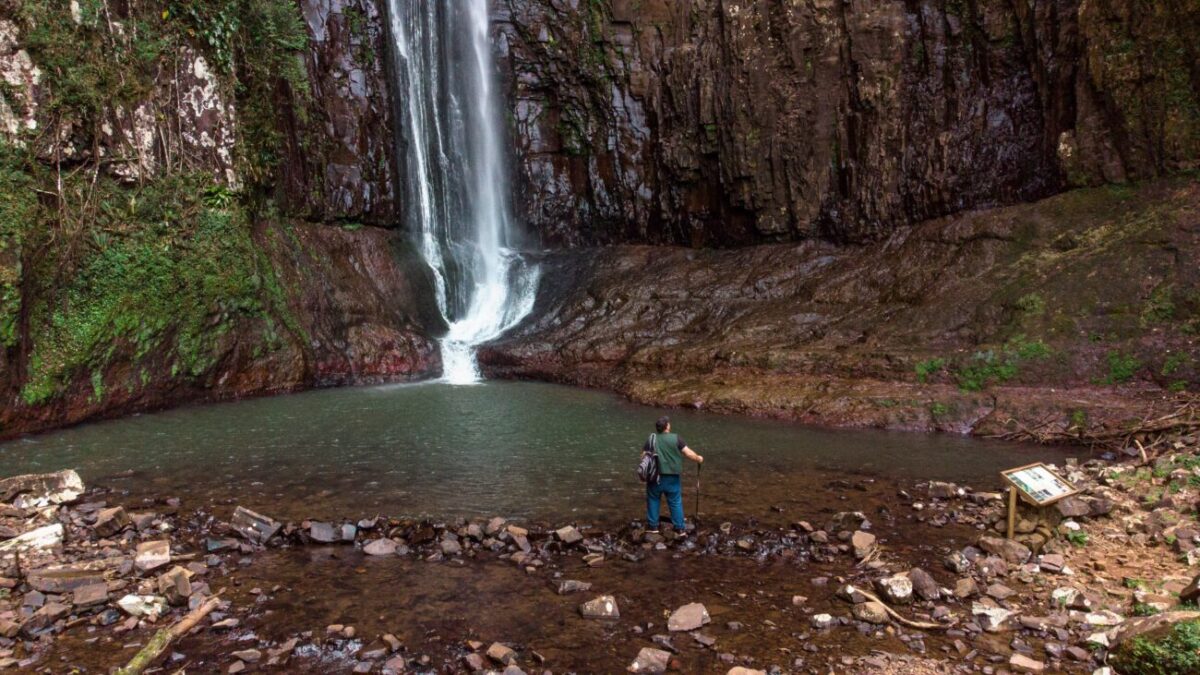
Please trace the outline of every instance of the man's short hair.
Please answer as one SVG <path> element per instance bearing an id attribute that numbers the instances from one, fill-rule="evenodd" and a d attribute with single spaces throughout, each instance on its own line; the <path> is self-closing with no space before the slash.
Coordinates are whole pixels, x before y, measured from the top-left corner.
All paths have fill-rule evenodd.
<path id="1" fill-rule="evenodd" d="M 670 423 L 670 420 L 668 416 L 664 415 L 657 419 L 655 425 L 658 433 L 662 433 L 666 431 L 666 429 Z"/>

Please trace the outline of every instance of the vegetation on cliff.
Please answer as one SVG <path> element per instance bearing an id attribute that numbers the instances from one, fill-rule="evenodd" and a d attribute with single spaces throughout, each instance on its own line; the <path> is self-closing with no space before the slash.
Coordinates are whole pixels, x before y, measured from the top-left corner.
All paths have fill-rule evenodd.
<path id="1" fill-rule="evenodd" d="M 41 404 L 68 392 L 74 382 L 90 381 L 93 399 L 103 398 L 107 386 L 141 387 L 153 378 L 141 364 L 152 356 L 173 377 L 200 378 L 216 363 L 221 338 L 242 321 L 255 321 L 264 351 L 277 347 L 288 325 L 296 330 L 274 271 L 254 242 L 254 222 L 274 220 L 270 191 L 278 162 L 280 122 L 272 104 L 280 87 L 302 96 L 308 89 L 302 56 L 308 37 L 295 4 L 287 0 L 181 0 L 128 4 L 121 14 L 101 0 L 82 0 L 71 9 L 59 2 L 36 0 L 0 9 L 0 19 L 11 20 L 38 71 L 33 92 L 36 124 L 0 141 L 0 305 L 0 340 L 7 354 L 5 385 L 28 405 Z M 228 167 L 157 136 L 160 127 L 188 114 L 224 129 L 198 127 L 197 148 L 211 143 L 211 135 L 237 133 Z M 200 73 L 199 96 L 172 96 L 164 91 L 179 85 L 181 67 Z M 162 120 L 136 118 L 126 134 L 126 113 L 156 105 Z M 119 382 L 108 381 L 110 366 L 123 364 Z M 236 125 L 220 100 L 236 101 Z"/>

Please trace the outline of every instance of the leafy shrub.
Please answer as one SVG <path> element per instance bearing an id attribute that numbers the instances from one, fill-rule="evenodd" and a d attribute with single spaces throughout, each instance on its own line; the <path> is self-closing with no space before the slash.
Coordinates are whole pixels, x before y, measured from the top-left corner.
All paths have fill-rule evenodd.
<path id="1" fill-rule="evenodd" d="M 1126 645 L 1122 645 L 1110 658 L 1110 663 L 1121 672 L 1136 673 L 1143 675 L 1173 675 L 1185 673 L 1200 673 L 1200 621 L 1193 620 L 1176 623 L 1168 629 L 1132 638 Z"/>
<path id="2" fill-rule="evenodd" d="M 1108 371 L 1101 383 L 1113 385 L 1129 382 L 1142 366 L 1141 362 L 1136 357 L 1117 351 L 1112 351 L 1107 354 L 1106 359 L 1108 366 Z"/>
<path id="3" fill-rule="evenodd" d="M 915 370 L 919 382 L 926 383 L 930 376 L 942 370 L 946 363 L 945 359 L 941 358 L 933 358 L 916 363 Z"/>

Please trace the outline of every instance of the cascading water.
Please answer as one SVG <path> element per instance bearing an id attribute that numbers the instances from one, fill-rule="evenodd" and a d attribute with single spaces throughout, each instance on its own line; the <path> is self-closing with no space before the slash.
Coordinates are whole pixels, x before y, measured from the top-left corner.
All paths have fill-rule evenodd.
<path id="1" fill-rule="evenodd" d="M 493 71 L 487 0 L 388 0 L 397 87 L 397 153 L 405 183 L 409 219 L 417 233 L 420 252 L 434 272 L 437 303 L 450 328 L 441 341 L 444 381 L 457 384 L 477 382 L 480 378 L 473 348 L 500 335 L 531 311 L 537 284 L 537 269 L 524 261 L 516 250 L 519 235 L 512 217 L 503 130 L 499 120 L 497 96 L 492 85 Z"/>

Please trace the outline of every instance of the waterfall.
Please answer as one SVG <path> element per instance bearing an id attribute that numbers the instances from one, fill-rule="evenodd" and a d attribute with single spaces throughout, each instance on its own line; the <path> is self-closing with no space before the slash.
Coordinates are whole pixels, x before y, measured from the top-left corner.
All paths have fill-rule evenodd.
<path id="1" fill-rule="evenodd" d="M 450 329 L 440 341 L 445 381 L 459 385 L 480 380 L 475 354 L 475 346 L 499 336 L 532 310 L 539 270 L 522 259 L 516 248 L 520 242 L 511 209 L 505 137 L 495 88 L 487 0 L 388 0 L 396 83 L 397 155 L 405 191 L 407 213 L 420 253 L 433 271 L 436 301 Z"/>

